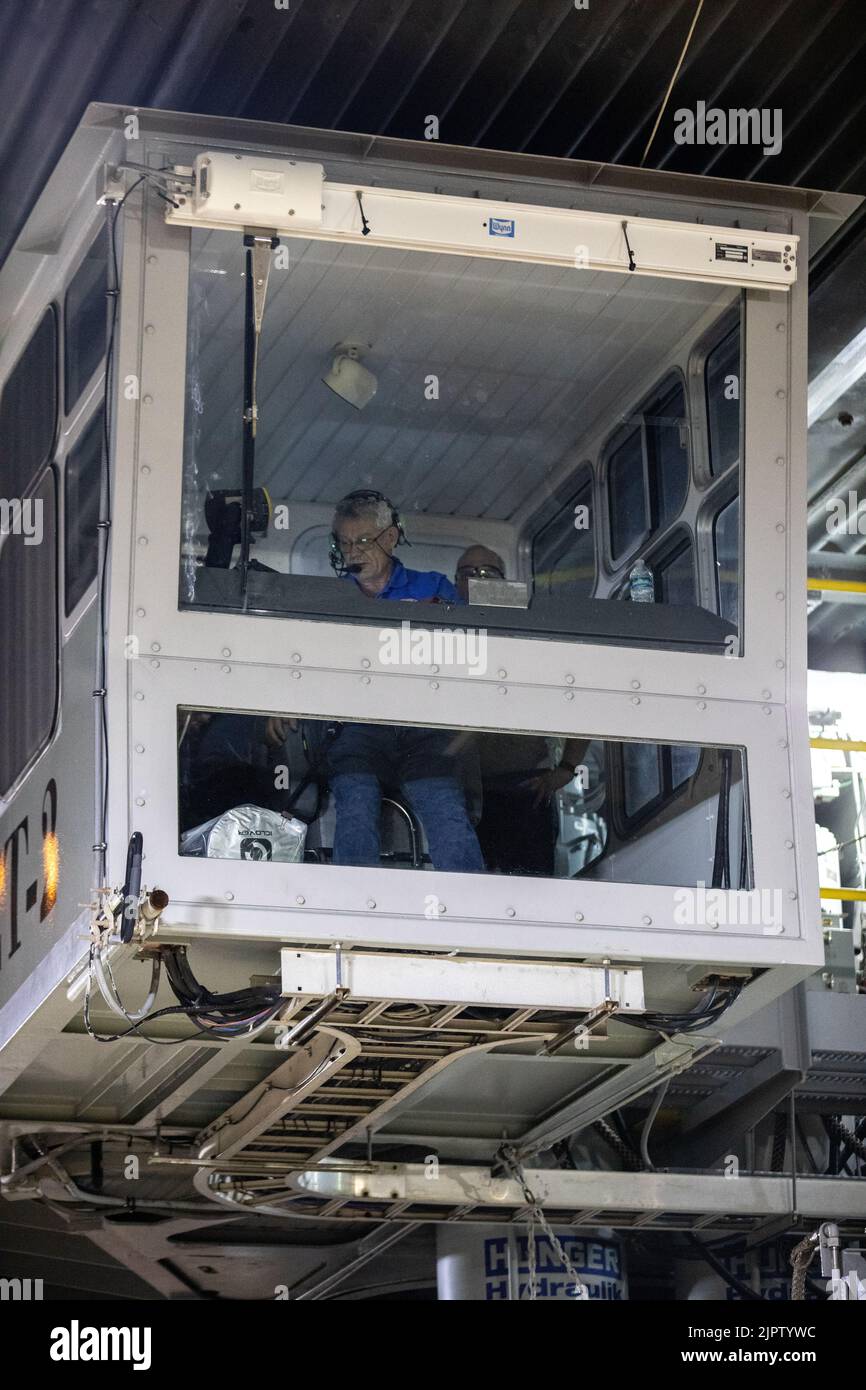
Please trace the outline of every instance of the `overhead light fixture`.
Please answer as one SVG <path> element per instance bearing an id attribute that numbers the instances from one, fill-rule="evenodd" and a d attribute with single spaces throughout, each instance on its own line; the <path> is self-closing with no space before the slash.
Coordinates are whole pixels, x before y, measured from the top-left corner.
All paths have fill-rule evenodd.
<path id="1" fill-rule="evenodd" d="M 376 376 L 363 365 L 360 360 L 362 347 L 368 346 L 353 342 L 346 342 L 337 344 L 331 369 L 321 380 L 340 397 L 359 410 L 366 406 L 376 393 L 378 384 Z"/>

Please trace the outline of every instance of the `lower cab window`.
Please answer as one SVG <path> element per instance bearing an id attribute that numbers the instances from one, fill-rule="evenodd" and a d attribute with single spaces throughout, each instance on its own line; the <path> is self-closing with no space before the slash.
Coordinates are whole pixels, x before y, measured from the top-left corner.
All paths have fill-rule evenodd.
<path id="1" fill-rule="evenodd" d="M 744 767 L 740 750 L 683 745 L 621 743 L 568 735 L 487 732 L 180 708 L 178 712 L 179 853 L 185 856 L 345 866 L 366 866 L 684 885 L 715 883 L 723 875 L 730 886 L 751 887 Z M 737 863 L 722 861 L 736 849 Z"/>

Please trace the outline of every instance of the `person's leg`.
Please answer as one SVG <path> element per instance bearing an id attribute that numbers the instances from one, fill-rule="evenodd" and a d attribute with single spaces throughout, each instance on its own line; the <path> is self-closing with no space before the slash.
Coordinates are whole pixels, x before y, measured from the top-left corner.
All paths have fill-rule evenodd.
<path id="1" fill-rule="evenodd" d="M 336 817 L 332 863 L 337 864 L 378 867 L 380 860 L 381 786 L 388 776 L 391 732 L 387 727 L 346 723 L 327 751 L 325 762 L 328 784 L 333 794 Z"/>
<path id="2" fill-rule="evenodd" d="M 433 865 L 437 870 L 456 872 L 484 872 L 485 866 L 476 834 L 468 815 L 463 791 L 453 776 L 415 778 L 404 783 L 405 792 L 414 812 L 420 819 L 426 833 Z"/>
<path id="3" fill-rule="evenodd" d="M 339 865 L 378 866 L 380 862 L 380 828 L 381 792 L 379 780 L 370 773 L 339 773 L 329 780 L 335 803 L 336 819 L 332 862 Z"/>

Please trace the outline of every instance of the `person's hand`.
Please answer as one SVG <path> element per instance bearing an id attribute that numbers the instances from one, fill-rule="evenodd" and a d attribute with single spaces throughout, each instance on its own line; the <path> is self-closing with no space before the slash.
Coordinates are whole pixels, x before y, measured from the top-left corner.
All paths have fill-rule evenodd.
<path id="1" fill-rule="evenodd" d="M 533 803 L 533 809 L 539 809 L 543 803 L 557 792 L 569 784 L 574 775 L 570 769 L 563 767 L 543 771 L 527 779 L 526 786 L 534 792 Z"/>
<path id="2" fill-rule="evenodd" d="M 289 732 L 297 729 L 297 720 L 290 717 L 268 717 L 265 726 L 265 742 L 271 747 L 279 747 L 284 744 Z"/>

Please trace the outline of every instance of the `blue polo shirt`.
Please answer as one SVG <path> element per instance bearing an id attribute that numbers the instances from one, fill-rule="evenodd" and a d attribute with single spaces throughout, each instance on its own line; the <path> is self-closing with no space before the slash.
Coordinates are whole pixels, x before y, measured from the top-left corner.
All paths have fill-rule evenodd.
<path id="1" fill-rule="evenodd" d="M 404 600 L 424 602 L 433 602 L 437 601 L 458 604 L 463 603 L 453 584 L 443 575 L 437 571 L 421 572 L 407 568 L 398 560 L 394 558 L 388 584 L 376 597 L 383 600 Z M 357 585 L 356 577 L 352 575 L 346 577 L 353 579 Z"/>

